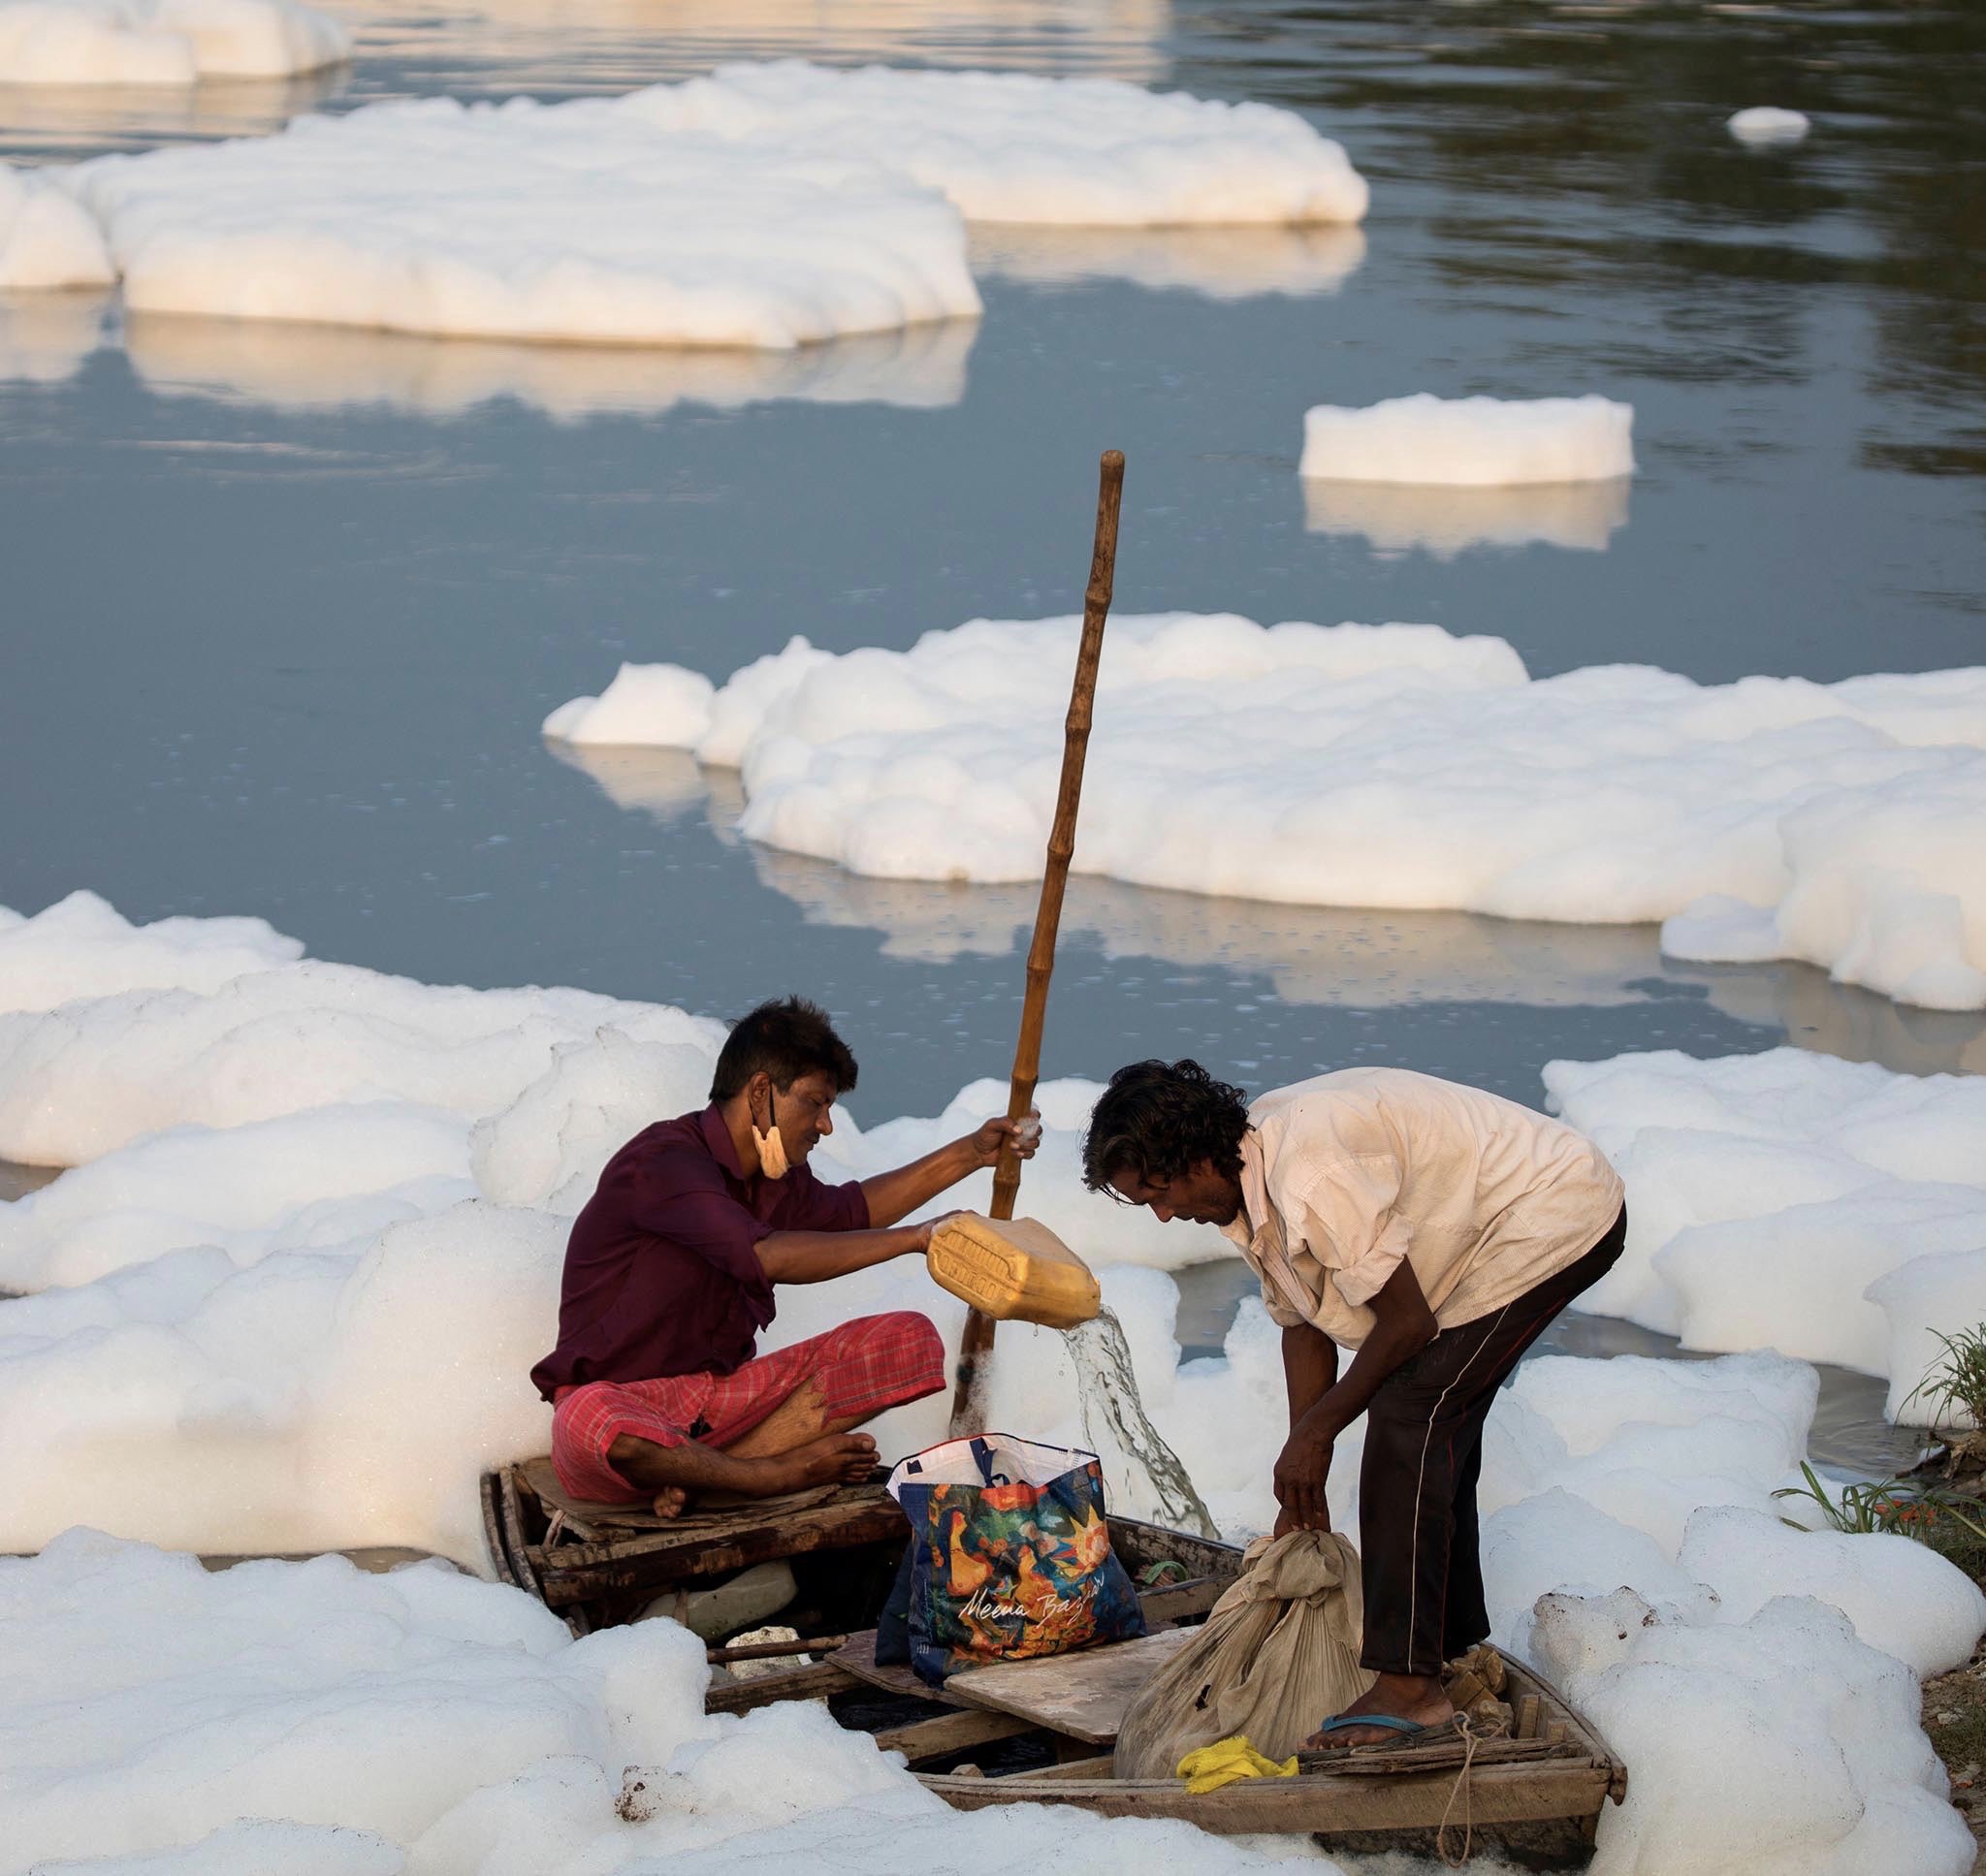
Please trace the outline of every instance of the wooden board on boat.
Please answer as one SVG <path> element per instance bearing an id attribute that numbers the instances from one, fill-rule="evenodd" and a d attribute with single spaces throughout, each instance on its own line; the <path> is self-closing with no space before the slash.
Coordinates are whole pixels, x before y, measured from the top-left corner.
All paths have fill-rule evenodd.
<path id="1" fill-rule="evenodd" d="M 1095 1745 L 1114 1742 L 1125 1711 L 1137 1694 L 1195 1633 L 1189 1629 L 1170 1629 L 1139 1638 L 1035 1660 L 999 1663 L 959 1671 L 948 1678 L 945 1690 L 957 1701 L 1022 1718 L 1046 1731 Z"/>
<path id="2" fill-rule="evenodd" d="M 950 1682 L 937 1687 L 921 1679 L 908 1664 L 881 1665 L 876 1661 L 877 1632 L 872 1629 L 850 1636 L 846 1643 L 826 1658 L 831 1664 L 863 1683 L 902 1697 L 952 1706 L 965 1704 L 948 1692 Z"/>
<path id="3" fill-rule="evenodd" d="M 955 1808 L 973 1809 L 1011 1802 L 1065 1804 L 1108 1816 L 1178 1819 L 1224 1835 L 1256 1832 L 1325 1833 L 1438 1828 L 1445 1815 L 1457 1824 L 1466 1814 L 1476 1826 L 1594 1817 L 1608 1796 L 1608 1770 L 1586 1763 L 1554 1762 L 1542 1765 L 1506 1765 L 1471 1769 L 1466 1798 L 1455 1798 L 1458 1772 L 1453 1766 L 1417 1775 L 1361 1777 L 1329 1772 L 1247 1780 L 1196 1797 L 1178 1780 L 1140 1781 L 1017 1774 L 997 1778 L 926 1775 L 921 1782 Z"/>

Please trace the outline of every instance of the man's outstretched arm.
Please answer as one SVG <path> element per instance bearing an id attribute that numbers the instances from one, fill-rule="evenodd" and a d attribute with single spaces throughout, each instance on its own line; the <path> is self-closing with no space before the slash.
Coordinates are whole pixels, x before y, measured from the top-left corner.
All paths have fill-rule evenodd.
<path id="1" fill-rule="evenodd" d="M 1031 1113 L 1027 1121 L 1016 1123 L 1001 1117 L 986 1122 L 973 1133 L 953 1141 L 902 1167 L 861 1181 L 872 1226 L 888 1227 L 969 1175 L 996 1164 L 1009 1136 L 1014 1137 L 1019 1158 L 1032 1158 L 1040 1139 L 1039 1116 Z M 807 1281 L 811 1279 L 774 1279 L 778 1281 Z"/>
<path id="2" fill-rule="evenodd" d="M 838 1231 L 776 1231 L 758 1240 L 754 1248 L 767 1280 L 775 1284 L 803 1284 L 826 1281 L 904 1256 L 925 1252 L 936 1220 L 884 1229 Z"/>

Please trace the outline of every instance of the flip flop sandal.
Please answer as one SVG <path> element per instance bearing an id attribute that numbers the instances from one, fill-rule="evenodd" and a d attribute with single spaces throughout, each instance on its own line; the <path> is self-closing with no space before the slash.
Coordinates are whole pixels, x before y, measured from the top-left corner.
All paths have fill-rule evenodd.
<path id="1" fill-rule="evenodd" d="M 1377 1727 L 1398 1734 L 1397 1740 L 1374 1741 L 1353 1746 L 1311 1748 L 1311 1752 L 1355 1754 L 1371 1751 L 1395 1751 L 1404 1746 L 1426 1745 L 1444 1741 L 1456 1735 L 1459 1729 L 1459 1718 L 1456 1714 L 1433 1724 L 1416 1723 L 1392 1715 L 1347 1713 L 1329 1717 L 1314 1730 L 1313 1737 L 1337 1730 L 1364 1726 Z"/>

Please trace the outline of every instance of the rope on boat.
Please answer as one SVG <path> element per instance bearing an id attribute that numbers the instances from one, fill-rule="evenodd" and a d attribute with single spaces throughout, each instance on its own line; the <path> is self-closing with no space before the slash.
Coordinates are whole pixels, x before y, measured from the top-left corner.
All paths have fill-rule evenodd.
<path id="1" fill-rule="evenodd" d="M 1465 1712 L 1457 1715 L 1457 1729 L 1464 1739 L 1464 1757 L 1457 1781 L 1436 1831 L 1435 1845 L 1444 1864 L 1451 1869 L 1460 1869 L 1470 1860 L 1472 1841 L 1472 1794 L 1468 1782 L 1479 1737 L 1469 1715 Z M 1451 1856 L 1446 1837 L 1451 1814 L 1458 1797 L 1464 1798 L 1464 1837 L 1459 1856 Z"/>

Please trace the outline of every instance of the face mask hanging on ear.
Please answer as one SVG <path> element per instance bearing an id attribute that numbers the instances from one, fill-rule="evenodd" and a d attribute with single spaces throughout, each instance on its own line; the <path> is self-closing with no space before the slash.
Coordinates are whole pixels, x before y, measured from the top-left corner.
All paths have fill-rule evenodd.
<path id="1" fill-rule="evenodd" d="M 752 1124 L 752 1133 L 759 1159 L 762 1176 L 776 1181 L 785 1177 L 791 1168 L 782 1135 L 778 1129 L 772 1103 L 769 1098 L 768 1117 L 770 1130 L 761 1133 L 754 1120 Z"/>

